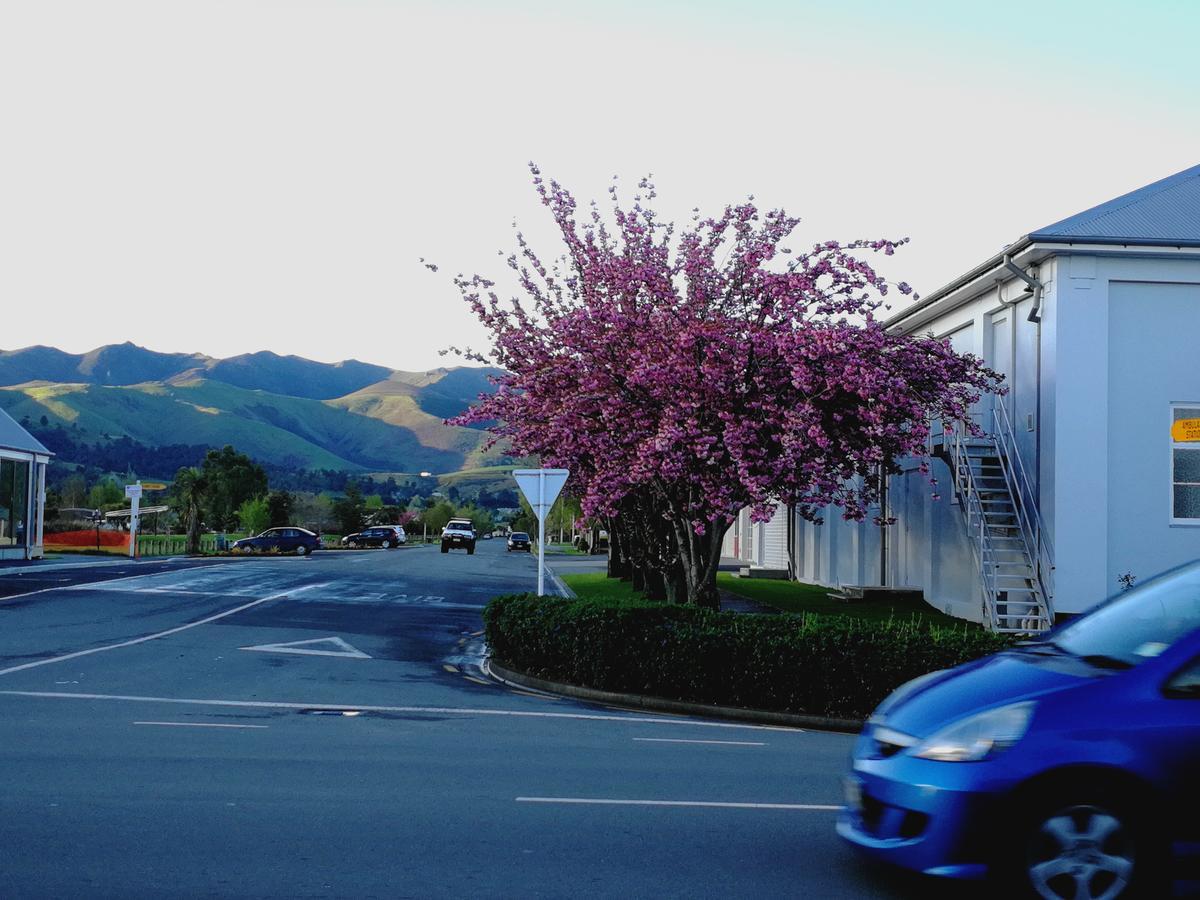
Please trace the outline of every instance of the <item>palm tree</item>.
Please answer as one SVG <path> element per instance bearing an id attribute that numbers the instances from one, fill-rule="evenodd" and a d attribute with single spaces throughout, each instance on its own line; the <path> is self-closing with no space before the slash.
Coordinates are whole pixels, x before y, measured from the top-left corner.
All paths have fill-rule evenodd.
<path id="1" fill-rule="evenodd" d="M 189 554 L 198 554 L 200 549 L 200 534 L 202 509 L 208 487 L 207 479 L 198 467 L 185 467 L 178 471 L 174 480 L 175 495 L 179 513 L 186 523 L 186 539 L 185 552 Z"/>

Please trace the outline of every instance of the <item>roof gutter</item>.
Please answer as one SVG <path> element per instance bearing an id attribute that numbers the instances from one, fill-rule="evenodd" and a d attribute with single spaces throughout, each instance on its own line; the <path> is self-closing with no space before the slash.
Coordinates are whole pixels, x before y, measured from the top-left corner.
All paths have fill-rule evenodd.
<path id="1" fill-rule="evenodd" d="M 939 288 L 916 303 L 885 321 L 884 325 L 889 330 L 909 318 L 959 290 L 980 279 L 1002 266 L 1015 255 L 1025 250 L 1033 243 L 1029 236 L 1024 236 L 1005 248 L 1001 253 L 997 254 L 953 281 Z"/>

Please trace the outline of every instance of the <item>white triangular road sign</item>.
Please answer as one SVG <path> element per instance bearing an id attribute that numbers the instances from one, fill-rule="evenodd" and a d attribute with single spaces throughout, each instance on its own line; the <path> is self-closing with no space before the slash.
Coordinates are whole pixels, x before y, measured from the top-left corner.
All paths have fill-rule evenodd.
<path id="1" fill-rule="evenodd" d="M 370 659 L 370 656 L 355 648 L 339 637 L 326 638 L 244 647 L 238 649 L 249 651 L 286 653 L 308 655 L 329 656 L 359 659 Z M 332 645 L 335 649 L 312 649 L 313 645 Z"/>
<path id="2" fill-rule="evenodd" d="M 539 520 L 543 520 L 556 499 L 569 476 L 569 469 L 527 469 L 513 471 L 513 475 L 526 499 L 529 503 Z"/>

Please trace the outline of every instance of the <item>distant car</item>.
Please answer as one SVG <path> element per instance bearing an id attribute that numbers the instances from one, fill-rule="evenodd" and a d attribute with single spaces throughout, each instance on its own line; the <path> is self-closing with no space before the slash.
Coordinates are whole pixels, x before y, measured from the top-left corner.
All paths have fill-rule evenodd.
<path id="1" fill-rule="evenodd" d="M 406 538 L 402 529 L 397 530 L 399 526 L 376 526 L 343 537 L 341 541 L 342 545 L 353 548 L 364 547 L 380 547 L 387 549 L 397 546 L 405 542 Z"/>
<path id="2" fill-rule="evenodd" d="M 1192 563 L 1135 587 L 1048 633 L 981 660 L 923 676 L 899 688 L 877 708 L 858 739 L 846 788 L 847 805 L 838 823 L 838 833 L 868 855 L 927 874 L 963 878 L 997 875 L 1011 882 L 1005 896 L 1035 896 L 1052 900 L 1170 896 L 1171 852 L 1191 856 L 1200 846 L 1200 563 Z"/>
<path id="3" fill-rule="evenodd" d="M 506 551 L 510 552 L 514 550 L 527 552 L 531 552 L 531 541 L 529 535 L 523 532 L 513 532 L 508 538 Z"/>
<path id="4" fill-rule="evenodd" d="M 453 520 L 443 530 L 441 538 L 441 553 L 447 553 L 451 549 L 466 549 L 469 554 L 474 554 L 476 545 L 476 534 L 471 524 L 462 520 Z"/>
<path id="5" fill-rule="evenodd" d="M 295 553 L 302 556 L 322 547 L 320 536 L 311 531 L 296 527 L 278 527 L 269 529 L 256 536 L 237 540 L 232 545 L 232 549 L 246 553 L 275 551 L 283 553 Z"/>

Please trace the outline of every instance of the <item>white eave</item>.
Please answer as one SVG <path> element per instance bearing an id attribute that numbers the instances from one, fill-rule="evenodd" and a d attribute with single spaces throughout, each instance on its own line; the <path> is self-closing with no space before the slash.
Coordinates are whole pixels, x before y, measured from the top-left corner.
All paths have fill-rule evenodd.
<path id="1" fill-rule="evenodd" d="M 1114 243 L 1108 244 L 1079 241 L 1034 241 L 1022 238 L 985 262 L 888 319 L 884 324 L 888 331 L 901 334 L 915 332 L 934 319 L 970 301 L 993 287 L 997 278 L 1010 278 L 1004 264 L 1006 256 L 1023 269 L 1053 256 L 1079 254 L 1149 258 L 1200 258 L 1200 247 L 1193 246 L 1129 244 Z"/>

